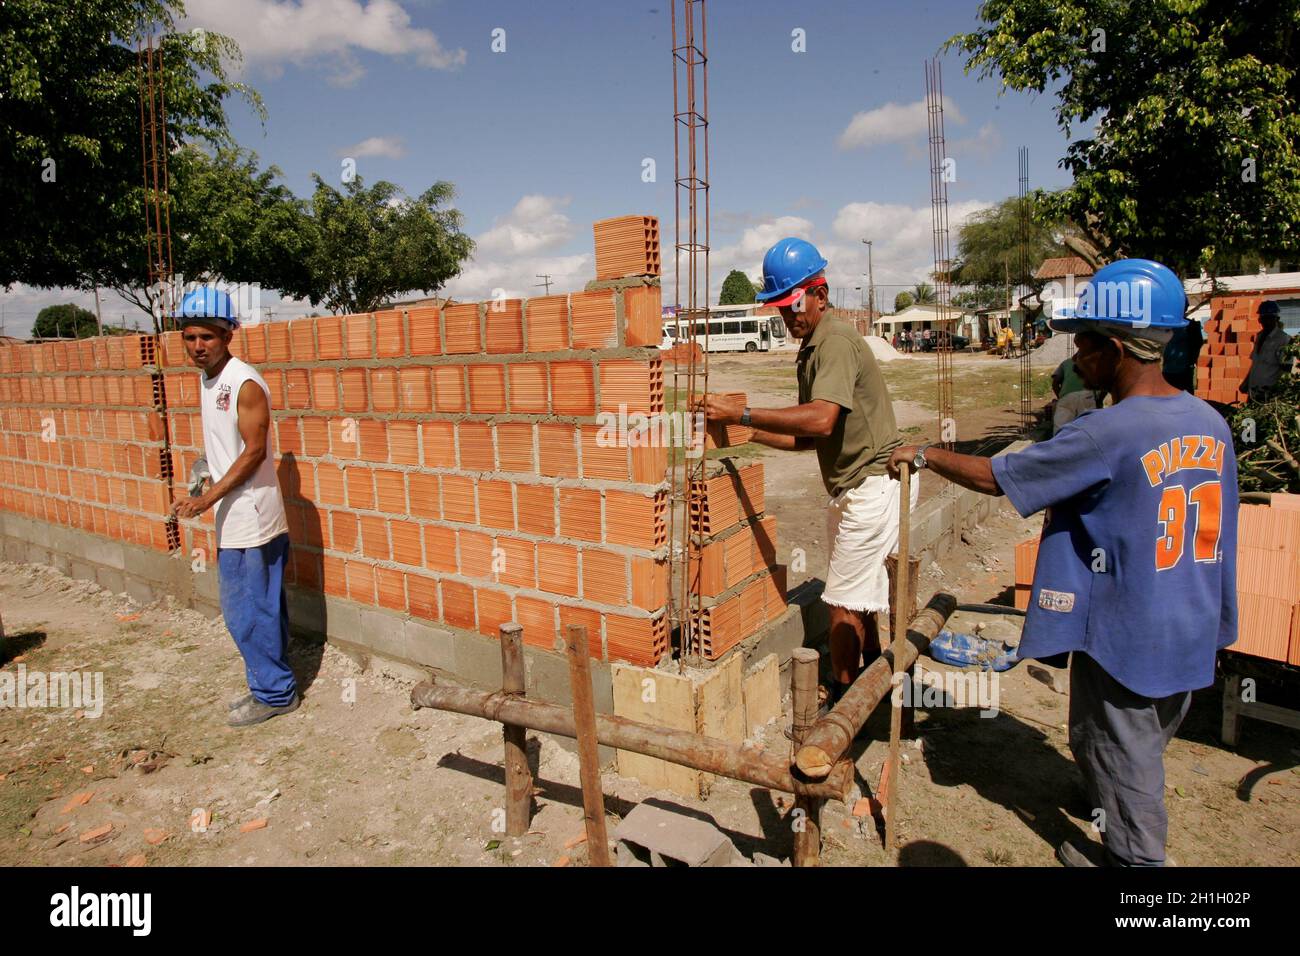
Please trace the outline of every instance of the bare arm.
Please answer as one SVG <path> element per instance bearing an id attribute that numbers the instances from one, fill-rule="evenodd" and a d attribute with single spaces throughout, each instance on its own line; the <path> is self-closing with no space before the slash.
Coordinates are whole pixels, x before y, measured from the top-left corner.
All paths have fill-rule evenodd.
<path id="1" fill-rule="evenodd" d="M 990 458 L 962 454 L 935 447 L 926 449 L 927 467 L 942 477 L 963 487 L 988 495 L 1001 495 L 1002 491 L 994 476 Z M 887 467 L 891 477 L 897 478 L 899 468 L 905 463 L 909 468 L 918 450 L 918 446 L 903 446 L 894 451 Z"/>
<path id="2" fill-rule="evenodd" d="M 232 490 L 240 486 L 254 474 L 267 455 L 270 420 L 270 408 L 266 395 L 255 381 L 247 379 L 241 387 L 237 401 L 239 431 L 245 447 L 223 477 L 199 497 L 178 502 L 173 509 L 179 517 L 191 517 L 201 513 L 214 505 Z"/>
<path id="3" fill-rule="evenodd" d="M 835 403 L 819 399 L 811 402 L 782 409 L 750 408 L 750 422 L 754 429 L 752 441 L 782 450 L 809 450 L 813 448 L 815 438 L 828 436 L 832 433 L 843 409 Z M 725 425 L 739 424 L 744 410 L 740 402 L 725 395 L 709 393 L 701 402 L 707 421 Z"/>

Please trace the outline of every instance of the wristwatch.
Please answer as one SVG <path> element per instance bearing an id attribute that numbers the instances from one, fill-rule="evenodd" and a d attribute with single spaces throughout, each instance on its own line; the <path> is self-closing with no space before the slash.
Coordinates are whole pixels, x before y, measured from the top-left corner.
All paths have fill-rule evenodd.
<path id="1" fill-rule="evenodd" d="M 927 468 L 928 464 L 925 453 L 931 445 L 927 444 L 919 448 L 913 459 L 913 469 L 918 471 Z"/>
<path id="2" fill-rule="evenodd" d="M 739 424 L 744 427 L 748 427 L 751 425 L 750 408 L 746 406 L 741 416 Z"/>

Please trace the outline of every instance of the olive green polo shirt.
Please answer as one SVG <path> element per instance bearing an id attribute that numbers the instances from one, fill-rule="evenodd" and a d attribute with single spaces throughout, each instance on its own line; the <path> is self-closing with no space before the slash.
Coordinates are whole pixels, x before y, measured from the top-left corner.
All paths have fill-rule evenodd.
<path id="1" fill-rule="evenodd" d="M 851 325 L 824 314 L 811 335 L 803 343 L 797 358 L 798 395 L 800 405 L 823 399 L 844 408 L 830 436 L 813 439 L 824 484 L 829 494 L 834 497 L 861 484 L 866 478 L 886 474 L 886 465 L 893 451 L 902 444 L 887 387 L 874 356 L 862 335 Z"/>

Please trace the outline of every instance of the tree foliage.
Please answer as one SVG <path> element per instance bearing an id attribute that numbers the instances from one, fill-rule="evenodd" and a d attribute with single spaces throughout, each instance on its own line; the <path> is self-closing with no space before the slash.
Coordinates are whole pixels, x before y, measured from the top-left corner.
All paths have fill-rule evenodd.
<path id="1" fill-rule="evenodd" d="M 732 270 L 724 280 L 720 294 L 719 305 L 730 305 L 749 304 L 755 302 L 755 295 L 759 291 L 745 274 L 738 270 Z"/>
<path id="2" fill-rule="evenodd" d="M 47 306 L 40 310 L 33 325 L 31 334 L 33 338 L 83 338 L 98 335 L 98 323 L 96 314 L 73 303 Z"/>
<path id="3" fill-rule="evenodd" d="M 414 290 L 435 291 L 461 272 L 462 263 L 473 252 L 473 241 L 461 231 L 462 217 L 458 210 L 444 206 L 455 194 L 452 185 L 440 181 L 415 198 L 406 197 L 396 185 L 381 180 L 367 189 L 358 176 L 339 191 L 314 174 L 316 188 L 310 204 L 316 233 L 307 264 L 311 274 L 313 304 L 322 301 L 333 311 L 370 312 L 399 293 Z"/>
<path id="4" fill-rule="evenodd" d="M 1055 93 L 1057 121 L 1068 136 L 1078 129 L 1086 134 L 1072 142 L 1060 164 L 1074 176 L 1072 186 L 1045 197 L 1047 219 L 1075 222 L 1108 257 L 1139 256 L 1160 260 L 1184 275 L 1252 255 L 1258 261 L 1294 256 L 1300 245 L 1300 88 L 1296 53 L 1300 0 L 988 0 L 979 8 L 980 28 L 951 38 L 945 46 L 965 52 L 967 70 L 998 78 L 1007 89 Z"/>
<path id="5" fill-rule="evenodd" d="M 912 293 L 905 290 L 896 294 L 894 301 L 894 311 L 898 313 L 911 306 L 915 301 Z"/>
<path id="6" fill-rule="evenodd" d="M 968 288 L 954 298 L 954 303 L 966 308 L 992 308 L 1007 305 L 1007 286 L 1024 285 L 1036 294 L 1042 291 L 1045 281 L 1034 278 L 1033 273 L 1044 259 L 1069 254 L 1059 239 L 1070 227 L 1042 220 L 1036 194 L 1023 198 L 1011 197 L 968 218 L 959 231 L 957 256 L 952 278 L 953 283 Z M 1023 259 L 1022 254 L 1022 214 L 1023 218 Z"/>
<path id="7" fill-rule="evenodd" d="M 914 304 L 923 305 L 927 305 L 936 303 L 937 297 L 934 287 L 925 282 L 919 282 L 913 288 L 910 293 Z"/>
<path id="8" fill-rule="evenodd" d="M 135 42 L 145 28 L 162 35 L 168 142 L 159 146 L 170 152 L 186 142 L 230 143 L 224 104 L 234 94 L 261 108 L 255 93 L 228 78 L 227 68 L 239 59 L 238 47 L 227 37 L 209 33 L 200 36 L 172 32 L 183 7 L 172 0 L 97 0 L 78 4 L 59 0 L 6 0 L 0 11 L 0 210 L 6 227 L 0 233 L 0 287 L 19 282 L 41 287 L 143 284 L 146 275 L 139 83 Z"/>
<path id="9" fill-rule="evenodd" d="M 1235 411 L 1231 420 L 1238 461 L 1238 483 L 1241 491 L 1281 492 L 1300 494 L 1300 379 L 1294 371 L 1283 374 L 1265 401 L 1249 401 Z M 1300 367 L 1300 336 L 1295 336 L 1282 352 L 1293 368 Z"/>

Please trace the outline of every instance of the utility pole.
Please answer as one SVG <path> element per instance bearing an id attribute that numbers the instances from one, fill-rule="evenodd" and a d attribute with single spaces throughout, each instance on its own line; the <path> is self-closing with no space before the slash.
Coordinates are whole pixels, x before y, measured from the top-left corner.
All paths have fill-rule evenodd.
<path id="1" fill-rule="evenodd" d="M 537 286 L 545 286 L 545 294 L 549 296 L 549 288 L 552 281 L 552 276 L 549 274 L 538 274 L 534 276 L 544 281 L 534 285 Z"/>
<path id="2" fill-rule="evenodd" d="M 96 283 L 94 287 L 96 306 L 96 311 L 98 335 L 103 336 L 103 331 L 100 298 L 98 284 Z"/>
<path id="3" fill-rule="evenodd" d="M 872 250 L 873 240 L 864 238 L 861 241 L 868 246 L 868 283 L 870 307 L 873 314 L 877 311 L 876 304 L 873 269 L 872 258 Z"/>

